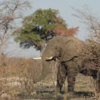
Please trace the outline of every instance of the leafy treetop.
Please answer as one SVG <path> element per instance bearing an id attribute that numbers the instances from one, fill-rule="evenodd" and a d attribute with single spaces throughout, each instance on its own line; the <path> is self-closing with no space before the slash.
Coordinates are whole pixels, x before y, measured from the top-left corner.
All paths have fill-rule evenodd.
<path id="1" fill-rule="evenodd" d="M 29 48 L 31 46 L 36 46 L 34 47 L 38 50 L 41 50 L 45 43 L 50 39 L 57 35 L 70 35 L 72 36 L 76 34 L 78 30 L 78 26 L 77 28 L 73 28 L 69 29 L 68 30 L 66 22 L 60 17 L 59 12 L 58 10 L 50 9 L 43 10 L 39 9 L 34 12 L 34 13 L 29 16 L 25 17 L 23 21 L 23 25 L 20 29 L 16 30 L 13 34 L 18 33 L 16 39 L 15 37 L 15 41 L 19 41 L 20 39 L 20 46 L 25 48 Z"/>

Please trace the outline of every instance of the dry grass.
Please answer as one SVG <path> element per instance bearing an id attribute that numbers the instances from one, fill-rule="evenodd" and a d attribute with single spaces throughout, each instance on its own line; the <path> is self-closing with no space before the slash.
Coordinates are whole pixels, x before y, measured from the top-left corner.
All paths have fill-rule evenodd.
<path id="1" fill-rule="evenodd" d="M 39 60 L 28 59 L 18 58 L 9 58 L 6 57 L 2 58 L 2 63 L 0 69 L 0 100 L 17 100 L 21 99 L 22 100 L 23 98 L 18 98 L 20 97 L 24 95 L 24 100 L 25 99 L 25 95 L 28 96 L 26 95 L 33 96 L 31 95 L 36 94 L 35 88 L 37 87 L 38 90 L 38 86 L 39 87 L 46 86 L 44 87 L 54 86 L 54 76 L 50 75 L 43 81 L 42 81 L 43 83 L 40 82 L 39 84 L 34 84 L 35 79 L 41 74 L 42 67 L 41 65 L 41 61 Z M 75 91 L 81 93 L 82 97 L 79 97 L 71 99 L 72 100 L 98 100 L 91 97 L 91 93 L 93 94 L 95 91 L 95 87 L 93 83 L 93 79 L 91 77 L 87 77 L 79 74 L 77 77 L 75 87 Z M 67 97 L 65 94 L 64 100 L 66 100 L 66 96 Z M 31 100 L 29 98 L 25 100 Z M 17 96 L 20 95 L 22 95 L 21 96 Z M 30 98 L 33 99 L 33 97 Z M 85 96 L 88 95 L 90 96 Z M 54 95 L 53 93 L 52 95 Z"/>
<path id="2" fill-rule="evenodd" d="M 17 94 L 24 92 L 29 95 L 31 95 L 31 94 L 34 90 L 34 82 L 36 79 L 41 73 L 42 68 L 41 63 L 41 61 L 39 60 L 37 61 L 30 58 L 31 59 L 17 58 L 8 58 L 3 56 L 2 59 L 0 66 L 0 99 L 6 98 L 10 99 L 14 97 L 17 97 Z"/>

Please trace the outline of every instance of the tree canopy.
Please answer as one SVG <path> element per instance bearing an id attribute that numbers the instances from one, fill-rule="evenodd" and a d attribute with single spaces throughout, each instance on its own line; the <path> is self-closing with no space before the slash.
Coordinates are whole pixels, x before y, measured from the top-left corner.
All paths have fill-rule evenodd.
<path id="1" fill-rule="evenodd" d="M 74 28 L 67 29 L 67 25 L 64 19 L 60 17 L 59 12 L 58 10 L 51 9 L 41 10 L 43 9 L 39 9 L 37 10 L 32 14 L 31 15 L 24 18 L 22 27 L 14 32 L 13 34 L 17 33 L 17 38 L 16 36 L 15 41 L 20 41 L 20 46 L 25 48 L 29 48 L 31 46 L 36 46 L 34 47 L 38 50 L 41 50 L 43 45 L 50 39 L 57 35 L 73 35 L 77 33 L 78 29 L 78 27 Z"/>

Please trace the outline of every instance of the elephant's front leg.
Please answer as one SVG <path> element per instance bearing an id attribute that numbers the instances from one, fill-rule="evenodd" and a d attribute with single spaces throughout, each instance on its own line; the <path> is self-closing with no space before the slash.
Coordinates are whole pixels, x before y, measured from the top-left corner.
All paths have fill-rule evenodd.
<path id="1" fill-rule="evenodd" d="M 78 73 L 78 67 L 77 63 L 73 62 L 68 62 L 67 65 L 68 66 L 67 70 L 67 74 L 68 86 L 68 92 L 70 96 L 73 96 L 74 92 L 74 90 L 75 80 Z"/>
<path id="2" fill-rule="evenodd" d="M 66 78 L 67 70 L 65 66 L 61 64 L 58 66 L 57 81 L 56 92 L 59 93 L 61 93 L 62 88 Z"/>
<path id="3" fill-rule="evenodd" d="M 68 91 L 69 93 L 74 92 L 75 79 L 75 76 L 69 76 L 68 74 Z"/>

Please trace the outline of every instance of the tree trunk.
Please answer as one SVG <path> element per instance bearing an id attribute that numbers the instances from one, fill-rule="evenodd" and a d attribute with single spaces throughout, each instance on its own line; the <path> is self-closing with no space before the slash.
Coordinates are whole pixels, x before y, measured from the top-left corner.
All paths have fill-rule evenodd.
<path id="1" fill-rule="evenodd" d="M 43 43 L 41 47 L 40 54 L 41 57 L 45 49 L 45 43 Z"/>
<path id="2" fill-rule="evenodd" d="M 5 42 L 6 34 L 8 30 L 8 27 L 6 27 L 3 37 L 1 41 L 0 52 L 0 59 L 2 57 L 4 46 Z"/>

